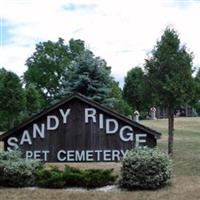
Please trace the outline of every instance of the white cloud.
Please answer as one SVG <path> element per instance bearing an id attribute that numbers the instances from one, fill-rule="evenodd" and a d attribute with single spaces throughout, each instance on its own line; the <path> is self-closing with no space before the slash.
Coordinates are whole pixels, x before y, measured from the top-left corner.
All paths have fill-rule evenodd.
<path id="1" fill-rule="evenodd" d="M 200 64 L 200 50 L 197 43 L 200 33 L 200 29 L 198 25 L 198 20 L 200 17 L 200 5 L 198 1 L 191 0 L 187 1 L 167 0 L 152 0 L 154 1 L 144 0 L 137 1 L 129 0 L 100 0 L 41 0 L 0 0 L 4 3 L 0 8 L 0 15 L 5 23 L 10 25 L 9 30 L 11 34 L 9 38 L 9 43 L 1 46 L 0 55 L 0 65 L 12 70 L 21 75 L 26 69 L 24 65 L 26 59 L 33 53 L 35 44 L 40 41 L 51 40 L 57 40 L 58 37 L 62 37 L 67 41 L 71 38 L 79 38 L 85 41 L 88 46 L 95 54 L 105 59 L 112 68 L 112 71 L 117 80 L 122 81 L 128 70 L 138 65 L 143 65 L 146 53 L 152 49 L 167 25 L 172 25 L 180 34 L 181 41 L 186 44 L 189 49 L 195 53 L 194 65 Z"/>

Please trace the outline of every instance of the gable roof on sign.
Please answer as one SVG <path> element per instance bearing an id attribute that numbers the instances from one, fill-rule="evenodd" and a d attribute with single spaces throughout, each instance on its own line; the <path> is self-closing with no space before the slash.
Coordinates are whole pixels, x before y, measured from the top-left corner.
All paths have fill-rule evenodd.
<path id="1" fill-rule="evenodd" d="M 32 123 L 38 119 L 46 115 L 52 111 L 56 109 L 70 101 L 74 99 L 77 99 L 89 105 L 102 111 L 103 112 L 112 116 L 119 120 L 120 120 L 131 126 L 139 129 L 154 136 L 155 136 L 156 139 L 159 139 L 161 137 L 161 133 L 158 132 L 141 124 L 134 121 L 117 112 L 98 103 L 94 101 L 89 99 L 83 95 L 79 93 L 76 93 L 64 99 L 53 105 L 52 106 L 45 109 L 39 113 L 33 116 L 24 122 L 10 130 L 9 130 L 0 136 L 0 140 L 3 140 L 11 135 L 15 132 L 18 131 L 28 125 Z"/>

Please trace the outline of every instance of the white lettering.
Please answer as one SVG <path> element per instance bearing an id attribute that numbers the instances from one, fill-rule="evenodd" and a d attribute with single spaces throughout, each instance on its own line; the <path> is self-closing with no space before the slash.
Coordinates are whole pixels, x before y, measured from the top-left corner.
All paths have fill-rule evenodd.
<path id="1" fill-rule="evenodd" d="M 106 119 L 106 134 L 112 134 L 116 133 L 119 127 L 118 121 L 114 119 Z M 111 122 L 114 126 L 114 129 L 113 127 L 111 131 Z"/>
<path id="2" fill-rule="evenodd" d="M 94 160 L 93 157 L 93 151 L 91 150 L 87 150 L 86 153 L 86 161 L 93 161 Z"/>
<path id="3" fill-rule="evenodd" d="M 132 141 L 133 141 L 133 131 L 132 127 L 128 126 L 123 126 L 120 131 L 119 136 L 120 134 L 120 139 L 125 142 Z M 125 136 L 124 138 L 124 132 L 127 128 L 130 132 L 126 133 L 127 136 L 130 136 L 126 138 Z"/>
<path id="4" fill-rule="evenodd" d="M 20 143 L 20 145 L 23 145 L 25 142 L 29 144 L 30 145 L 32 145 L 32 143 L 28 130 L 25 130 L 23 133 Z"/>
<path id="5" fill-rule="evenodd" d="M 99 128 L 102 129 L 104 128 L 103 123 L 103 114 L 100 114 L 99 117 Z"/>
<path id="6" fill-rule="evenodd" d="M 67 152 L 67 161 L 74 161 L 74 151 L 72 150 L 68 151 Z"/>
<path id="7" fill-rule="evenodd" d="M 44 138 L 45 126 L 45 124 L 41 124 L 41 128 L 38 128 L 40 127 L 36 124 L 33 124 L 33 138 L 36 138 L 37 132 L 41 138 Z"/>
<path id="8" fill-rule="evenodd" d="M 103 160 L 106 161 L 111 161 L 111 156 L 110 158 L 111 150 L 104 150 L 103 155 Z"/>
<path id="9" fill-rule="evenodd" d="M 113 150 L 112 153 L 112 161 L 119 161 L 120 159 L 120 151 L 118 150 Z"/>
<path id="10" fill-rule="evenodd" d="M 58 150 L 57 157 L 58 161 L 65 161 L 66 159 L 66 152 L 64 150 L 60 150 L 59 152 Z M 61 155 L 62 154 L 64 155 Z"/>
<path id="11" fill-rule="evenodd" d="M 85 151 L 78 152 L 80 151 L 76 150 L 75 153 L 75 160 L 78 161 L 85 161 Z"/>
<path id="12" fill-rule="evenodd" d="M 47 156 L 49 153 L 48 149 L 47 151 L 42 151 L 44 155 L 44 161 L 47 161 Z"/>
<path id="13" fill-rule="evenodd" d="M 71 109 L 67 109 L 65 113 L 64 113 L 63 109 L 59 109 L 60 112 L 63 118 L 63 123 L 66 124 L 67 122 L 67 118 L 70 113 Z"/>
<path id="14" fill-rule="evenodd" d="M 31 159 L 33 155 L 33 152 L 31 151 L 26 151 L 25 155 L 26 157 L 26 159 Z"/>
<path id="15" fill-rule="evenodd" d="M 96 119 L 95 114 L 96 116 L 96 110 L 93 108 L 85 108 L 85 123 L 89 123 L 89 118 L 92 118 L 92 122 L 95 123 L 96 123 Z"/>
<path id="16" fill-rule="evenodd" d="M 96 150 L 95 153 L 97 153 L 97 161 L 100 161 L 100 153 L 102 153 L 102 150 Z"/>
<path id="17" fill-rule="evenodd" d="M 10 137 L 7 142 L 9 146 L 10 146 L 12 147 L 7 147 L 8 152 L 9 151 L 13 151 L 12 150 L 19 147 L 18 146 L 16 143 L 18 142 L 18 139 L 15 137 Z"/>
<path id="18" fill-rule="evenodd" d="M 39 160 L 41 155 L 40 153 L 42 152 L 36 150 L 35 152 L 34 150 L 34 159 Z"/>
<path id="19" fill-rule="evenodd" d="M 66 150 L 60 150 L 59 152 L 58 150 L 57 157 L 58 161 L 74 162 L 87 161 L 87 162 L 94 161 L 119 161 L 124 157 L 128 150 L 125 151 L 121 150 L 80 150 L 70 150 L 64 151 Z M 45 156 L 45 160 L 47 160 L 47 156 Z M 33 154 L 30 154 L 30 158 L 32 155 Z M 35 154 L 36 157 L 39 155 Z M 44 155 L 44 152 L 43 153 Z"/>
<path id="20" fill-rule="evenodd" d="M 135 146 L 138 147 L 139 147 L 141 143 L 146 143 L 146 138 L 147 134 L 136 134 L 135 138 L 136 136 L 136 142 Z M 144 139 L 141 138 L 142 136 L 143 138 Z M 145 136 L 145 140 L 144 138 Z"/>
<path id="21" fill-rule="evenodd" d="M 59 125 L 59 121 L 57 116 L 53 115 L 49 116 L 47 116 L 47 130 L 53 130 L 57 129 Z M 54 121 L 54 125 L 52 125 L 52 119 Z"/>
<path id="22" fill-rule="evenodd" d="M 25 154 L 26 159 L 34 159 L 47 161 L 47 156 L 49 153 L 48 149 L 47 151 L 41 151 L 37 150 L 35 151 L 26 151 Z"/>
<path id="23" fill-rule="evenodd" d="M 124 153 L 124 150 L 119 151 L 121 152 L 122 156 L 122 157 L 126 157 L 125 156 L 128 151 L 127 149 Z"/>

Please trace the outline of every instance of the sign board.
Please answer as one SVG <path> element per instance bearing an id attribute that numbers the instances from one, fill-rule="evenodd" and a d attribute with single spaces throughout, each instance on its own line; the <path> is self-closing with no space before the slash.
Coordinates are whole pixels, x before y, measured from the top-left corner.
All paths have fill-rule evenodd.
<path id="1" fill-rule="evenodd" d="M 86 98 L 85 96 L 79 94 L 75 94 L 54 105 L 29 119 L 25 122 L 0 136 L 0 140 L 4 141 L 4 149 L 9 151 L 15 148 L 18 148 L 22 150 L 26 158 L 35 159 L 40 159 L 46 162 L 89 162 L 93 161 L 97 162 L 101 161 L 119 161 L 125 154 L 127 150 L 139 146 L 147 146 L 152 147 L 156 146 L 157 140 L 161 135 L 161 134 L 129 119 L 117 113 L 112 110 Z"/>

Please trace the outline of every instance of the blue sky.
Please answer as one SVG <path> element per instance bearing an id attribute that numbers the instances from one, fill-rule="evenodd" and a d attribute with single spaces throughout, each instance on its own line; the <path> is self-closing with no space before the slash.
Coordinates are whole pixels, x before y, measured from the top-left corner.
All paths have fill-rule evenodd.
<path id="1" fill-rule="evenodd" d="M 143 66 L 144 59 L 148 57 L 148 53 L 152 50 L 156 42 L 160 37 L 166 26 L 170 25 L 176 29 L 180 36 L 181 42 L 187 46 L 189 51 L 194 52 L 194 67 L 200 67 L 200 51 L 199 44 L 200 28 L 199 24 L 200 14 L 200 0 L 139 0 L 55 0 L 0 0 L 0 66 L 17 73 L 18 75 L 22 75 L 27 68 L 24 64 L 27 58 L 31 56 L 35 49 L 35 45 L 39 42 L 49 40 L 56 41 L 61 36 L 67 43 L 71 38 L 84 40 L 87 47 L 93 51 L 95 55 L 104 58 L 112 68 L 112 73 L 115 78 L 122 86 L 124 77 L 128 70 L 136 66 Z"/>

